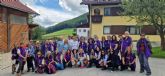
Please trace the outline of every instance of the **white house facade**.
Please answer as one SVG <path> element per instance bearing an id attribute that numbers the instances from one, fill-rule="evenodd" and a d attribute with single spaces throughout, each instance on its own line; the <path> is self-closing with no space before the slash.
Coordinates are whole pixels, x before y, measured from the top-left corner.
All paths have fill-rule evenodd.
<path id="1" fill-rule="evenodd" d="M 85 37 L 89 37 L 90 28 L 77 28 L 77 34 L 80 38 L 82 36 Z"/>

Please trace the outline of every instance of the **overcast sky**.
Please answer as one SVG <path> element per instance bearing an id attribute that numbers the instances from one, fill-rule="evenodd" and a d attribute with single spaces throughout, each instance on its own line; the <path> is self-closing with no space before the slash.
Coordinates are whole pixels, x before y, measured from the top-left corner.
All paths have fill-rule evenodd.
<path id="1" fill-rule="evenodd" d="M 76 17 L 87 12 L 88 11 L 87 6 L 83 5 L 80 5 L 80 4 L 82 0 L 20 0 L 21 2 L 25 4 L 29 7 L 32 8 L 32 9 L 40 14 L 40 16 L 36 17 L 34 20 L 34 22 L 40 24 L 42 26 L 46 27 L 51 26 L 63 21 Z"/>

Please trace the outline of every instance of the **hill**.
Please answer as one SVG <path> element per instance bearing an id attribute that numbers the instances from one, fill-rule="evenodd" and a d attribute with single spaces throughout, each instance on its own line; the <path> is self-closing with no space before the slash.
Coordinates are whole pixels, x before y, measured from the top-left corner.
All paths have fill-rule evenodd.
<path id="1" fill-rule="evenodd" d="M 84 14 L 72 19 L 64 21 L 65 22 L 58 23 L 58 24 L 47 28 L 46 31 L 47 33 L 51 33 L 54 32 L 68 28 L 75 28 L 82 23 L 87 23 L 87 17 L 88 13 L 86 13 Z"/>
<path id="2" fill-rule="evenodd" d="M 73 35 L 75 33 L 74 28 L 68 28 L 70 29 L 66 29 L 55 32 L 43 35 L 42 38 L 42 39 L 46 39 L 55 38 L 61 36 L 65 37 L 64 38 L 68 37 L 68 35 Z"/>

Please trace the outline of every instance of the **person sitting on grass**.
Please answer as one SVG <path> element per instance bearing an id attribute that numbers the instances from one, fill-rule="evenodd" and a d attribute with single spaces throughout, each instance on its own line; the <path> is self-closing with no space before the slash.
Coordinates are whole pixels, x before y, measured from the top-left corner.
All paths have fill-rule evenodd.
<path id="1" fill-rule="evenodd" d="M 123 59 L 121 67 L 121 71 L 128 69 L 128 67 L 132 70 L 130 71 L 135 71 L 136 67 L 136 57 L 134 53 L 132 53 L 132 51 L 131 47 L 128 47 L 127 50 L 127 54 L 126 52 L 124 59 L 123 57 L 122 61 Z"/>
<path id="2" fill-rule="evenodd" d="M 34 72 L 39 73 L 41 73 L 39 74 L 44 73 L 45 67 L 45 62 L 44 57 L 40 51 L 39 51 L 35 57 L 36 67 L 36 71 Z"/>
<path id="3" fill-rule="evenodd" d="M 63 65 L 64 63 L 64 68 L 68 67 L 72 67 L 71 56 L 71 51 L 69 50 L 68 49 L 64 56 Z"/>
<path id="4" fill-rule="evenodd" d="M 46 69 L 45 70 L 47 74 L 52 74 L 56 73 L 56 69 L 54 65 L 55 65 L 55 62 L 52 56 L 51 51 L 47 51 L 47 55 L 45 59 L 46 63 Z"/>

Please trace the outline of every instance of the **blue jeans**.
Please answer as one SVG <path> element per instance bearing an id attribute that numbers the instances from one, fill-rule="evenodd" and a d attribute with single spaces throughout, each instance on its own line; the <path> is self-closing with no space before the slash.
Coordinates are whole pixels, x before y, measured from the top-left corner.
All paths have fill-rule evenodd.
<path id="1" fill-rule="evenodd" d="M 139 56 L 140 68 L 140 72 L 141 70 L 143 72 L 145 69 L 148 74 L 151 74 L 151 70 L 148 62 L 148 58 L 144 55 L 146 54 L 142 52 L 143 53 L 139 53 L 138 58 Z"/>
<path id="2" fill-rule="evenodd" d="M 64 67 L 63 63 L 56 63 L 55 65 L 58 70 L 63 70 L 64 68 Z"/>

